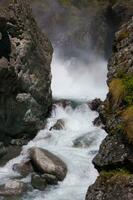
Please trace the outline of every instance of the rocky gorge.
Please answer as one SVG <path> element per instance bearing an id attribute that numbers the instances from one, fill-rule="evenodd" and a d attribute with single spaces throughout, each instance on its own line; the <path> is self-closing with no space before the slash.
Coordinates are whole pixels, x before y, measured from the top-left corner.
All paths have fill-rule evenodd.
<path id="1" fill-rule="evenodd" d="M 105 1 L 91 0 L 93 1 L 81 0 L 77 1 L 73 0 L 42 0 L 29 2 L 31 0 L 0 0 L 0 7 L 0 126 L 0 199 L 4 200 L 16 198 L 22 200 L 69 200 L 73 198 L 75 200 L 96 200 L 133 200 L 133 194 L 132 187 L 133 183 L 132 156 L 133 150 L 132 145 L 133 139 L 132 132 L 133 127 L 132 123 L 133 119 L 133 80 L 132 76 L 133 70 L 133 62 L 132 58 L 133 52 L 133 3 L 129 0 L 125 1 L 113 0 Z M 107 95 L 106 76 L 106 61 L 110 57 L 108 67 L 107 82 L 109 91 Z M 55 95 L 60 90 L 61 96 Z M 56 51 L 58 51 L 59 57 L 56 56 Z M 33 14 L 30 6 L 30 2 L 33 10 Z M 62 62 L 57 62 L 59 58 Z M 45 32 L 50 39 L 46 37 Z M 34 18 L 36 18 L 38 26 Z"/>

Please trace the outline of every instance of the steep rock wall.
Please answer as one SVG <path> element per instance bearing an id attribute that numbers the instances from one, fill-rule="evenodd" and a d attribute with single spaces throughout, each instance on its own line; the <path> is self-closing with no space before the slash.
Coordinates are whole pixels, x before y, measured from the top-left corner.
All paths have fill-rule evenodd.
<path id="1" fill-rule="evenodd" d="M 2 0 L 0 3 L 0 141 L 7 143 L 13 138 L 20 138 L 25 135 L 30 138 L 34 136 L 37 132 L 39 130 L 44 127 L 45 119 L 50 111 L 51 107 L 52 98 L 51 97 L 51 70 L 50 66 L 51 62 L 53 49 L 50 42 L 46 36 L 41 32 L 36 23 L 32 15 L 29 0 Z"/>
<path id="2" fill-rule="evenodd" d="M 115 40 L 113 47 L 113 53 L 108 65 L 108 80 L 109 92 L 105 101 L 99 108 L 100 117 L 104 125 L 108 135 L 103 142 L 100 147 L 99 153 L 96 156 L 93 161 L 94 165 L 98 170 L 100 174 L 96 181 L 93 185 L 89 187 L 86 198 L 86 200 L 129 200 L 133 199 L 133 18 L 122 26 L 118 32 L 116 33 Z"/>

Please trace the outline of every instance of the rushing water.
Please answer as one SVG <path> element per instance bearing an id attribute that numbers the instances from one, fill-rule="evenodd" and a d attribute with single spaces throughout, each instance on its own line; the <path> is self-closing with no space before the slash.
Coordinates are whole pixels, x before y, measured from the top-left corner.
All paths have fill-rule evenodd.
<path id="1" fill-rule="evenodd" d="M 47 127 L 43 130 L 39 132 L 37 136 L 24 147 L 20 156 L 8 162 L 4 167 L 0 168 L 0 179 L 2 183 L 7 182 L 11 178 L 18 175 L 12 171 L 12 165 L 26 158 L 27 154 L 27 151 L 30 147 L 35 146 L 47 149 L 52 152 L 58 156 L 66 163 L 68 168 L 68 172 L 66 178 L 56 186 L 52 186 L 48 188 L 45 192 L 41 192 L 36 190 L 29 192 L 23 197 L 18 199 L 31 200 L 29 199 L 40 200 L 44 200 L 42 199 L 51 200 L 84 200 L 85 196 L 88 186 L 94 182 L 98 174 L 94 168 L 92 164 L 92 160 L 99 148 L 100 143 L 104 138 L 106 134 L 102 129 L 93 125 L 92 121 L 97 117 L 97 113 L 91 111 L 85 101 L 93 98 L 97 96 L 98 97 L 105 98 L 106 92 L 107 92 L 105 80 L 106 80 L 106 62 L 98 63 L 94 66 L 95 70 L 91 70 L 91 73 L 89 73 L 89 66 L 87 70 L 85 65 L 85 75 L 83 75 L 78 67 L 74 75 L 73 72 L 74 68 L 70 68 L 72 63 L 72 62 L 60 64 L 62 63 L 55 59 L 53 61 L 52 67 L 53 80 L 52 85 L 53 93 L 56 98 L 64 98 L 75 99 L 79 102 L 76 108 L 72 108 L 70 105 L 64 108 L 60 105 L 56 104 L 53 109 L 51 116 L 48 120 Z M 63 119 L 65 123 L 64 129 L 59 131 L 55 130 L 49 131 L 49 128 L 59 119 Z M 84 147 L 85 146 L 74 146 L 74 142 L 77 138 L 85 136 L 86 135 L 89 142 L 88 146 Z M 21 181 L 30 182 L 30 176 L 28 177 Z M 98 75 L 98 70 L 100 65 L 103 65 L 101 70 Z M 100 80 L 99 75 L 103 76 Z"/>

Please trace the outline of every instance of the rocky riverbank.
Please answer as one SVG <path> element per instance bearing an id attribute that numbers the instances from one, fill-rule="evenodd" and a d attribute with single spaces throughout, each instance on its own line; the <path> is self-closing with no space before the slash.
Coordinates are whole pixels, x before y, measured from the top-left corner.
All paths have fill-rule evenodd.
<path id="1" fill-rule="evenodd" d="M 93 162 L 95 166 L 98 170 L 100 174 L 95 183 L 89 188 L 87 193 L 86 200 L 129 200 L 133 199 L 133 147 L 132 142 L 133 144 L 133 87 L 133 18 L 122 26 L 118 32 L 116 33 L 115 40 L 113 47 L 113 53 L 108 65 L 108 80 L 109 92 L 105 101 L 98 109 L 99 111 L 100 119 L 103 123 L 108 134 L 108 135 L 105 139 L 101 145 L 99 152 L 94 159 Z"/>
<path id="2" fill-rule="evenodd" d="M 0 140 L 6 145 L 14 143 L 13 139 L 18 139 L 22 138 L 27 140 L 28 139 L 33 138 L 40 129 L 44 128 L 45 124 L 45 119 L 49 114 L 51 110 L 52 103 L 51 86 L 51 70 L 50 66 L 52 57 L 53 50 L 51 44 L 46 35 L 41 32 L 36 23 L 32 15 L 29 1 L 25 0 L 2 0 L 0 3 L 0 84 Z"/>

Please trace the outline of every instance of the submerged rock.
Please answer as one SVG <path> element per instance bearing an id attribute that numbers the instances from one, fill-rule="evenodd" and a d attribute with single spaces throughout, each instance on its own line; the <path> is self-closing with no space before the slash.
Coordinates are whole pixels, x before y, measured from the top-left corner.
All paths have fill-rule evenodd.
<path id="1" fill-rule="evenodd" d="M 54 126 L 49 129 L 52 130 L 62 130 L 64 128 L 65 124 L 65 123 L 63 119 L 58 119 Z"/>
<path id="2" fill-rule="evenodd" d="M 42 174 L 48 174 L 56 176 L 56 177 L 58 181 L 62 181 L 65 177 L 67 173 L 67 167 L 65 163 L 59 158 L 53 154 L 48 151 L 47 150 L 35 147 L 34 147 L 29 150 L 29 151 L 31 162 L 35 170 L 36 171 Z"/>
<path id="3" fill-rule="evenodd" d="M 0 1 L 0 31 L 2 38 L 0 41 L 0 109 L 0 139 L 6 143 L 7 138 L 20 138 L 24 135 L 26 135 L 30 138 L 34 137 L 38 130 L 42 129 L 44 126 L 45 119 L 48 115 L 51 109 L 52 102 L 51 93 L 51 71 L 50 67 L 52 56 L 53 49 L 50 42 L 46 36 L 40 30 L 37 26 L 31 12 L 29 0 L 15 0 L 17 1 L 9 0 L 5 0 L 6 4 Z"/>
<path id="4" fill-rule="evenodd" d="M 95 132 L 90 132 L 80 137 L 75 140 L 74 139 L 73 145 L 74 143 L 74 147 L 78 147 L 87 148 L 92 144 L 95 139 L 96 136 L 92 134 L 94 133 L 95 135 Z"/>

